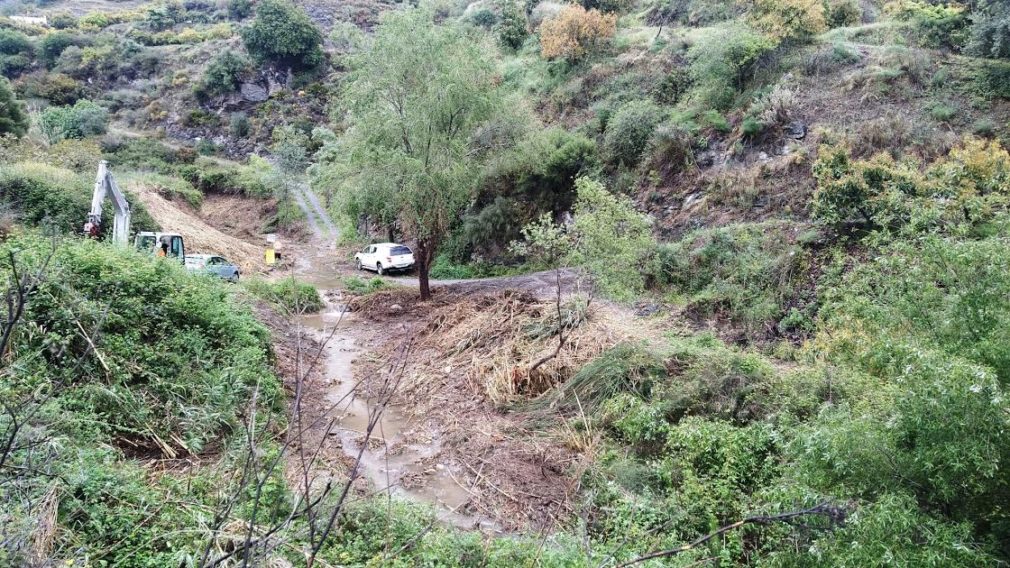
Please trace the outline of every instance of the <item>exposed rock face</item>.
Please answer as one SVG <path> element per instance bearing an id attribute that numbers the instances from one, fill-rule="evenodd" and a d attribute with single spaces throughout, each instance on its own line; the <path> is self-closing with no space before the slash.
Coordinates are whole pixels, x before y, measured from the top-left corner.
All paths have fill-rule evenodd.
<path id="1" fill-rule="evenodd" d="M 269 96 L 268 90 L 259 85 L 254 83 L 242 83 L 240 86 L 240 92 L 244 100 L 251 102 L 262 102 L 267 100 Z"/>
<path id="2" fill-rule="evenodd" d="M 806 137 L 807 131 L 807 127 L 805 123 L 801 121 L 794 121 L 786 126 L 785 131 L 786 135 L 793 139 L 800 140 Z"/>

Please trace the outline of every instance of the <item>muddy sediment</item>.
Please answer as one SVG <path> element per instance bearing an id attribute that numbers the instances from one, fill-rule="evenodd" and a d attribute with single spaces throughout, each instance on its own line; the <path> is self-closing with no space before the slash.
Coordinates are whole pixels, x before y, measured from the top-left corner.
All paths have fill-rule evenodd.
<path id="1" fill-rule="evenodd" d="M 431 505 L 443 521 L 462 527 L 494 531 L 552 531 L 571 524 L 581 487 L 579 483 L 593 453 L 571 439 L 571 421 L 578 418 L 555 409 L 523 410 L 524 403 L 562 383 L 584 363 L 630 335 L 599 302 L 597 315 L 580 319 L 572 339 L 556 357 L 531 374 L 533 362 L 556 350 L 554 287 L 557 273 L 544 273 L 508 278 L 436 284 L 432 301 L 420 302 L 414 287 L 405 285 L 357 299 L 345 298 L 341 291 L 349 262 L 330 251 L 316 249 L 301 257 L 295 274 L 324 292 L 327 308 L 322 314 L 303 317 L 299 323 L 322 348 L 318 383 L 305 407 L 325 415 L 332 425 L 325 435 L 340 460 L 329 460 L 346 475 L 361 452 L 360 474 L 369 481 L 358 493 L 384 493 Z M 364 444 L 371 413 L 381 406 L 384 414 Z M 392 363 L 402 364 L 391 396 L 383 397 L 390 382 Z M 562 272 L 563 285 L 571 289 L 572 274 Z"/>
<path id="2" fill-rule="evenodd" d="M 371 366 L 358 364 L 365 358 L 379 368 L 384 366 L 368 349 L 381 333 L 381 329 L 346 309 L 338 286 L 339 276 L 327 266 L 333 259 L 325 258 L 304 261 L 299 270 L 299 277 L 319 287 L 326 305 L 322 313 L 301 316 L 299 323 L 321 351 L 316 386 L 305 406 L 308 412 L 318 415 L 310 421 L 327 430 L 316 434 L 327 436 L 330 446 L 339 447 L 348 468 L 358 463 L 359 474 L 370 482 L 372 490 L 431 505 L 442 521 L 463 528 L 498 529 L 497 525 L 489 515 L 476 514 L 467 507 L 473 496 L 448 465 L 441 461 L 442 449 L 441 436 L 401 409 L 401 401 L 390 405 L 380 396 L 368 396 L 360 370 Z M 374 428 L 368 433 L 371 418 L 378 409 L 381 413 Z"/>

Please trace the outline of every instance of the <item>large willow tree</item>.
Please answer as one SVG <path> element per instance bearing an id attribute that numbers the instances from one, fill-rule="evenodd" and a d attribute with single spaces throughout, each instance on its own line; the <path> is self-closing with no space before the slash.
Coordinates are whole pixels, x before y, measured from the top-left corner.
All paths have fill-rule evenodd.
<path id="1" fill-rule="evenodd" d="M 485 154 L 481 132 L 502 106 L 495 66 L 487 48 L 474 41 L 458 28 L 433 24 L 430 13 L 420 10 L 389 13 L 383 20 L 369 48 L 352 57 L 352 73 L 346 96 L 351 127 L 337 144 L 337 161 L 327 178 L 339 177 L 338 196 L 347 213 L 395 222 L 404 235 L 413 242 L 422 299 L 430 299 L 429 270 L 440 243 L 474 198 Z"/>

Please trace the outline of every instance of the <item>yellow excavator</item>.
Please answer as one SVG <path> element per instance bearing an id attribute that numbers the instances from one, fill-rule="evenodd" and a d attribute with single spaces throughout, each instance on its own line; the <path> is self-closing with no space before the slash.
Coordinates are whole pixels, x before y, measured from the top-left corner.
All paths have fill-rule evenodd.
<path id="1" fill-rule="evenodd" d="M 92 198 L 91 210 L 83 229 L 86 236 L 97 238 L 101 231 L 103 207 L 106 199 L 110 199 L 114 208 L 114 218 L 111 240 L 115 245 L 125 246 L 129 238 L 131 214 L 129 202 L 116 183 L 106 161 L 102 160 L 99 165 Z M 178 233 L 145 231 L 136 233 L 134 245 L 137 249 L 158 256 L 177 259 L 182 264 L 185 260 L 185 244 L 182 236 Z"/>

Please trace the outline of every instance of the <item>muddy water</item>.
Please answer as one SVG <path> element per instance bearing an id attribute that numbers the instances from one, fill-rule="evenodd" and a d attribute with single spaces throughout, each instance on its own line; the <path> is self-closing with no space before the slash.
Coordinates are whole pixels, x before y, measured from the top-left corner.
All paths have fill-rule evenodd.
<path id="1" fill-rule="evenodd" d="M 459 512 L 471 496 L 446 465 L 436 461 L 440 451 L 439 439 L 429 439 L 427 432 L 395 407 L 386 407 L 361 459 L 361 473 L 370 480 L 376 489 L 389 491 L 393 495 L 433 505 L 442 521 L 459 527 L 492 529 L 494 525 L 486 519 Z M 344 453 L 355 459 L 359 453 L 375 402 L 357 395 L 352 366 L 355 359 L 363 354 L 363 346 L 359 345 L 351 330 L 364 324 L 352 313 L 344 311 L 336 271 L 331 269 L 333 258 L 319 258 L 303 261 L 297 269 L 301 278 L 317 286 L 327 303 L 323 313 L 303 316 L 301 323 L 307 328 L 315 330 L 321 340 L 326 340 L 324 376 L 327 383 L 325 404 L 337 412 L 337 430 L 331 433 L 340 439 Z"/>

